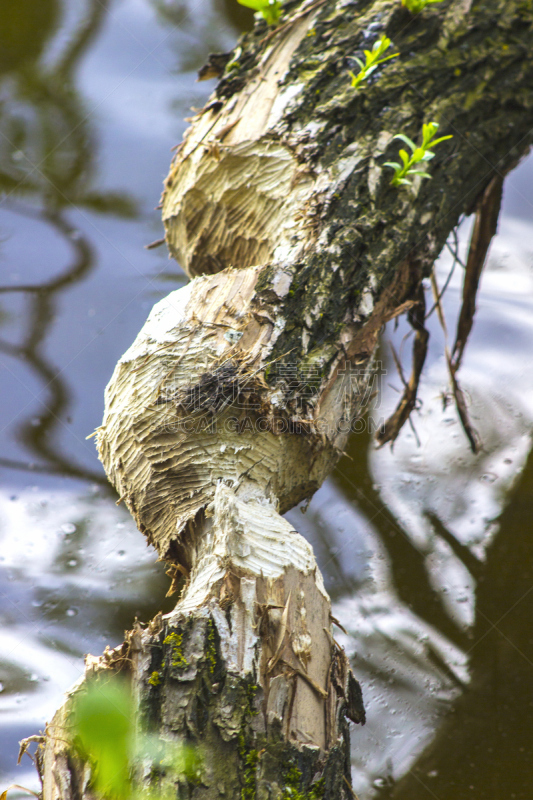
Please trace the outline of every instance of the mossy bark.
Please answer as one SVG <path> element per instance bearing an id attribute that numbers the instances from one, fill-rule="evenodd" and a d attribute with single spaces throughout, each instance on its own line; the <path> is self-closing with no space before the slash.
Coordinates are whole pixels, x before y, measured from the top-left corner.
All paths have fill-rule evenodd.
<path id="1" fill-rule="evenodd" d="M 264 687 L 255 683 L 253 674 L 237 674 L 229 665 L 221 640 L 227 634 L 219 615 L 164 621 L 160 632 L 144 637 L 143 645 L 156 655 L 148 668 L 160 675 L 160 683 L 148 689 L 143 683 L 140 714 L 142 726 L 165 738 L 176 738 L 196 746 L 203 766 L 195 785 L 183 778 L 177 796 L 200 798 L 242 798 L 246 800 L 271 797 L 286 798 L 342 798 L 345 793 L 345 782 L 350 776 L 345 744 L 342 738 L 326 752 L 311 742 L 303 746 L 287 740 L 282 718 L 275 713 L 275 704 L 267 699 Z M 179 663 L 172 666 L 173 650 L 163 644 L 169 639 L 169 630 L 181 637 Z M 165 776 L 160 776 L 151 785 L 159 790 L 165 789 Z M 350 738 L 345 729 L 343 735 Z"/>
<path id="2" fill-rule="evenodd" d="M 156 617 L 148 627 L 137 624 L 122 646 L 98 659 L 88 658 L 86 674 L 47 728 L 44 744 L 44 800 L 91 800 L 94 796 L 92 765 L 80 755 L 73 712 L 77 695 L 91 685 L 109 681 L 113 674 L 127 675 L 132 687 L 139 733 L 156 736 L 171 747 L 174 742 L 194 747 L 197 765 L 194 775 L 177 773 L 139 759 L 133 763 L 133 785 L 142 792 L 161 798 L 265 800 L 336 800 L 350 796 L 349 734 L 347 716 L 354 721 L 365 722 L 359 686 L 351 673 L 346 658 L 330 633 L 329 601 L 318 578 L 318 607 L 314 593 L 316 566 L 309 546 L 302 539 L 299 546 L 310 561 L 306 578 L 301 563 L 282 571 L 277 578 L 265 578 L 228 561 L 224 575 L 211 587 L 210 596 L 195 610 L 187 610 L 195 591 L 191 585 L 172 615 Z M 281 612 L 277 601 L 288 587 L 287 614 Z M 305 632 L 311 633 L 316 650 L 305 652 Z"/>
<path id="3" fill-rule="evenodd" d="M 278 33 L 260 22 L 232 54 L 221 81 L 204 110 L 197 115 L 173 163 L 162 200 L 169 248 L 191 275 L 261 264 L 266 265 L 258 286 L 258 303 L 268 302 L 270 282 L 281 264 L 291 273 L 291 292 L 284 298 L 282 312 L 287 321 L 274 349 L 276 357 L 288 352 L 309 362 L 331 363 L 343 346 L 366 355 L 369 343 L 358 336 L 387 287 L 395 286 L 388 305 L 400 305 L 423 275 L 427 275 L 452 228 L 463 214 L 470 214 L 494 173 L 506 174 L 530 148 L 533 117 L 532 10 L 531 3 L 497 1 L 476 4 L 467 0 L 430 5 L 414 18 L 397 0 L 373 2 L 290 2 Z M 429 168 L 432 178 L 401 189 L 390 186 L 392 172 L 383 162 L 397 160 L 400 143 L 392 138 L 402 132 L 418 142 L 423 122 L 439 121 L 439 135 L 453 134 L 454 139 L 439 146 Z M 383 64 L 354 92 L 348 70 L 358 71 L 352 56 L 361 56 L 382 34 L 391 38 L 398 57 Z"/>
<path id="4" fill-rule="evenodd" d="M 205 109 L 197 114 L 173 162 L 162 199 L 168 247 L 194 281 L 157 305 L 135 343 L 119 362 L 107 390 L 105 419 L 97 434 L 100 454 L 109 476 L 143 532 L 186 584 L 174 613 L 131 636 L 125 656 L 138 696 L 140 724 L 166 737 L 190 740 L 204 752 L 204 770 L 196 784 L 172 784 L 180 798 L 350 798 L 346 714 L 356 722 L 365 720 L 357 684 L 331 634 L 329 602 L 311 551 L 279 514 L 314 493 L 342 451 L 351 422 L 362 406 L 382 323 L 409 309 L 419 320 L 421 283 L 460 217 L 475 210 L 495 174 L 506 174 L 529 149 L 533 132 L 532 2 L 449 0 L 412 16 L 397 0 L 286 2 L 279 27 L 270 29 L 260 20 L 228 58 L 212 59 L 210 71 L 225 70 Z M 432 177 L 401 188 L 391 186 L 392 171 L 384 163 L 397 158 L 399 132 L 418 141 L 423 122 L 438 121 L 441 135 L 452 134 L 428 165 Z M 69 754 L 64 708 L 45 745 L 45 800 L 90 796 L 90 779 L 84 781 Z M 399 56 L 381 66 L 355 91 L 348 72 L 382 34 L 390 37 Z M 110 656 L 97 669 L 117 667 Z"/>

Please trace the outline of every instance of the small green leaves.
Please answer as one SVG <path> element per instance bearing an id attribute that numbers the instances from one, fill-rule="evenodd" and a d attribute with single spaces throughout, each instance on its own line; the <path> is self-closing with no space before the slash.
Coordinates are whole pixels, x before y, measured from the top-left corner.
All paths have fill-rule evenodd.
<path id="1" fill-rule="evenodd" d="M 361 71 L 356 75 L 352 72 L 348 72 L 352 79 L 351 84 L 352 88 L 358 88 L 362 81 L 367 79 L 372 72 L 376 69 L 378 65 L 390 59 L 397 57 L 399 53 L 389 55 L 382 57 L 385 52 L 391 45 L 391 41 L 387 36 L 383 36 L 375 42 L 373 46 L 372 51 L 364 50 L 365 60 L 365 65 L 359 58 L 353 57 L 359 66 Z"/>
<path id="2" fill-rule="evenodd" d="M 433 3 L 442 2 L 442 0 L 402 0 L 402 5 L 407 8 L 410 13 L 414 15 L 420 13 L 428 4 Z"/>
<path id="3" fill-rule="evenodd" d="M 405 143 L 411 151 L 411 156 L 405 149 L 400 149 L 399 154 L 402 163 L 394 162 L 386 162 L 384 166 L 390 167 L 394 169 L 395 173 L 391 181 L 391 185 L 396 186 L 407 185 L 411 185 L 412 181 L 409 176 L 425 178 L 431 178 L 430 174 L 419 168 L 414 168 L 416 164 L 428 162 L 434 157 L 435 153 L 429 149 L 446 140 L 452 138 L 452 134 L 437 139 L 433 139 L 440 125 L 434 121 L 423 125 L 422 134 L 422 142 L 419 147 L 408 137 L 403 134 L 397 134 L 393 139 L 398 139 Z"/>
<path id="4" fill-rule="evenodd" d="M 273 25 L 278 23 L 281 11 L 281 4 L 280 0 L 237 0 L 240 4 L 261 13 L 264 18 L 269 25 Z"/>

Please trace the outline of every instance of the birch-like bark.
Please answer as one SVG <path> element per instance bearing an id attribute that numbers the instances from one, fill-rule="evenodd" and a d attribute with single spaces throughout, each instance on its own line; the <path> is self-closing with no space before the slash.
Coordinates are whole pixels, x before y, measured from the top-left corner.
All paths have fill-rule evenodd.
<path id="1" fill-rule="evenodd" d="M 280 26 L 270 29 L 260 21 L 226 59 L 213 59 L 211 72 L 226 63 L 221 81 L 204 109 L 198 113 L 175 156 L 162 199 L 168 247 L 193 280 L 158 304 L 134 344 L 120 360 L 107 390 L 105 419 L 98 431 L 98 447 L 105 469 L 145 535 L 171 567 L 175 585 L 184 584 L 175 612 L 131 633 L 123 648 L 90 665 L 90 675 L 119 667 L 128 670 L 136 690 L 140 725 L 169 739 L 183 738 L 201 748 L 205 764 L 199 781 L 175 787 L 180 798 L 350 798 L 347 720 L 364 721 L 359 689 L 332 635 L 329 601 L 310 547 L 279 514 L 313 495 L 342 452 L 353 418 L 360 412 L 381 325 L 404 311 L 420 307 L 420 285 L 461 215 L 471 213 L 494 175 L 506 173 L 528 149 L 533 128 L 531 7 L 521 2 L 489 2 L 475 6 L 462 0 L 430 6 L 414 17 L 395 0 L 357 1 L 286 2 Z M 90 797 L 90 774 L 73 756 L 66 703 L 45 742 L 45 800 Z M 397 158 L 399 132 L 417 140 L 423 123 L 434 120 L 454 139 L 440 145 L 428 166 L 433 178 L 399 189 L 390 185 L 392 173 L 383 163 Z M 400 55 L 380 67 L 357 91 L 352 88 L 348 71 L 381 34 L 389 36 Z"/>

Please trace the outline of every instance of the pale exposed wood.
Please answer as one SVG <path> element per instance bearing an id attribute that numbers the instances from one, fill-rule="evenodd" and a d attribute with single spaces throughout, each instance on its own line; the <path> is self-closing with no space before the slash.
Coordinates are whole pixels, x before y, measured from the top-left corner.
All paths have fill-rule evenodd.
<path id="1" fill-rule="evenodd" d="M 198 278 L 157 304 L 133 345 L 120 360 L 106 392 L 106 413 L 97 437 L 100 456 L 112 481 L 135 517 L 140 528 L 165 559 L 182 561 L 190 569 L 193 557 L 184 534 L 186 527 L 212 501 L 218 480 L 222 480 L 238 489 L 243 476 L 256 485 L 274 506 L 283 512 L 316 490 L 338 456 L 337 448 L 343 445 L 347 433 L 337 429 L 345 411 L 340 403 L 331 402 L 307 435 L 280 432 L 290 422 L 282 403 L 261 378 L 268 363 L 282 320 L 261 315 L 249 306 L 259 269 L 225 271 L 214 276 Z M 178 403 L 181 395 L 223 364 L 246 365 L 238 384 L 257 393 L 248 407 L 236 397 L 230 408 L 213 416 L 207 396 L 204 409 L 184 411 Z M 212 402 L 216 404 L 219 387 L 213 391 Z M 344 399 L 340 386 L 336 398 Z M 329 431 L 330 435 L 317 434 L 318 430 Z M 350 376 L 340 376 L 341 384 Z"/>

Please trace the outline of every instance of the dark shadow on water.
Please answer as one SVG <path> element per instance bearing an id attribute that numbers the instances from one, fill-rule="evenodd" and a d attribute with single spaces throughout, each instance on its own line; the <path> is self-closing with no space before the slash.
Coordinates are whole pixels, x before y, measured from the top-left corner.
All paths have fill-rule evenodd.
<path id="1" fill-rule="evenodd" d="M 469 659 L 470 685 L 462 686 L 458 697 L 439 720 L 431 743 L 408 773 L 395 784 L 390 774 L 375 797 L 381 800 L 463 800 L 470 798 L 477 800 L 531 800 L 533 784 L 533 741 L 531 737 L 531 716 L 533 712 L 533 637 L 530 630 L 533 613 L 533 539 L 530 534 L 533 511 L 533 454 L 508 498 L 505 510 L 498 519 L 499 531 L 488 550 L 486 562 L 479 561 L 448 532 L 438 519 L 430 514 L 428 521 L 470 571 L 477 585 L 475 625 L 467 631 L 454 623 L 430 584 L 430 575 L 424 560 L 398 522 L 386 507 L 373 485 L 366 455 L 372 445 L 368 433 L 352 435 L 347 448 L 348 458 L 342 459 L 334 474 L 336 483 L 372 523 L 388 553 L 394 588 L 400 598 L 421 619 L 438 630 L 465 652 Z M 342 588 L 342 569 L 338 569 Z"/>
<path id="2" fill-rule="evenodd" d="M 462 800 L 466 798 L 501 800 L 531 800 L 533 789 L 533 740 L 531 736 L 531 719 L 533 712 L 533 640 L 531 625 L 533 617 L 533 539 L 530 534 L 533 515 L 533 455 L 531 455 L 505 510 L 499 519 L 500 530 L 487 553 L 487 560 L 478 573 L 476 600 L 476 620 L 465 649 L 470 659 L 471 683 L 454 705 L 432 743 L 414 767 L 395 787 L 379 794 L 380 800 L 428 800 L 432 798 Z"/>
<path id="3" fill-rule="evenodd" d="M 436 628 L 451 641 L 463 649 L 467 642 L 466 633 L 456 626 L 443 606 L 440 597 L 431 586 L 424 553 L 418 550 L 399 522 L 385 505 L 373 483 L 368 463 L 370 448 L 374 447 L 373 438 L 367 429 L 350 437 L 346 451 L 348 457 L 341 460 L 334 473 L 337 484 L 342 488 L 347 497 L 355 501 L 360 510 L 376 529 L 389 557 L 394 587 L 400 599 L 420 618 Z"/>

